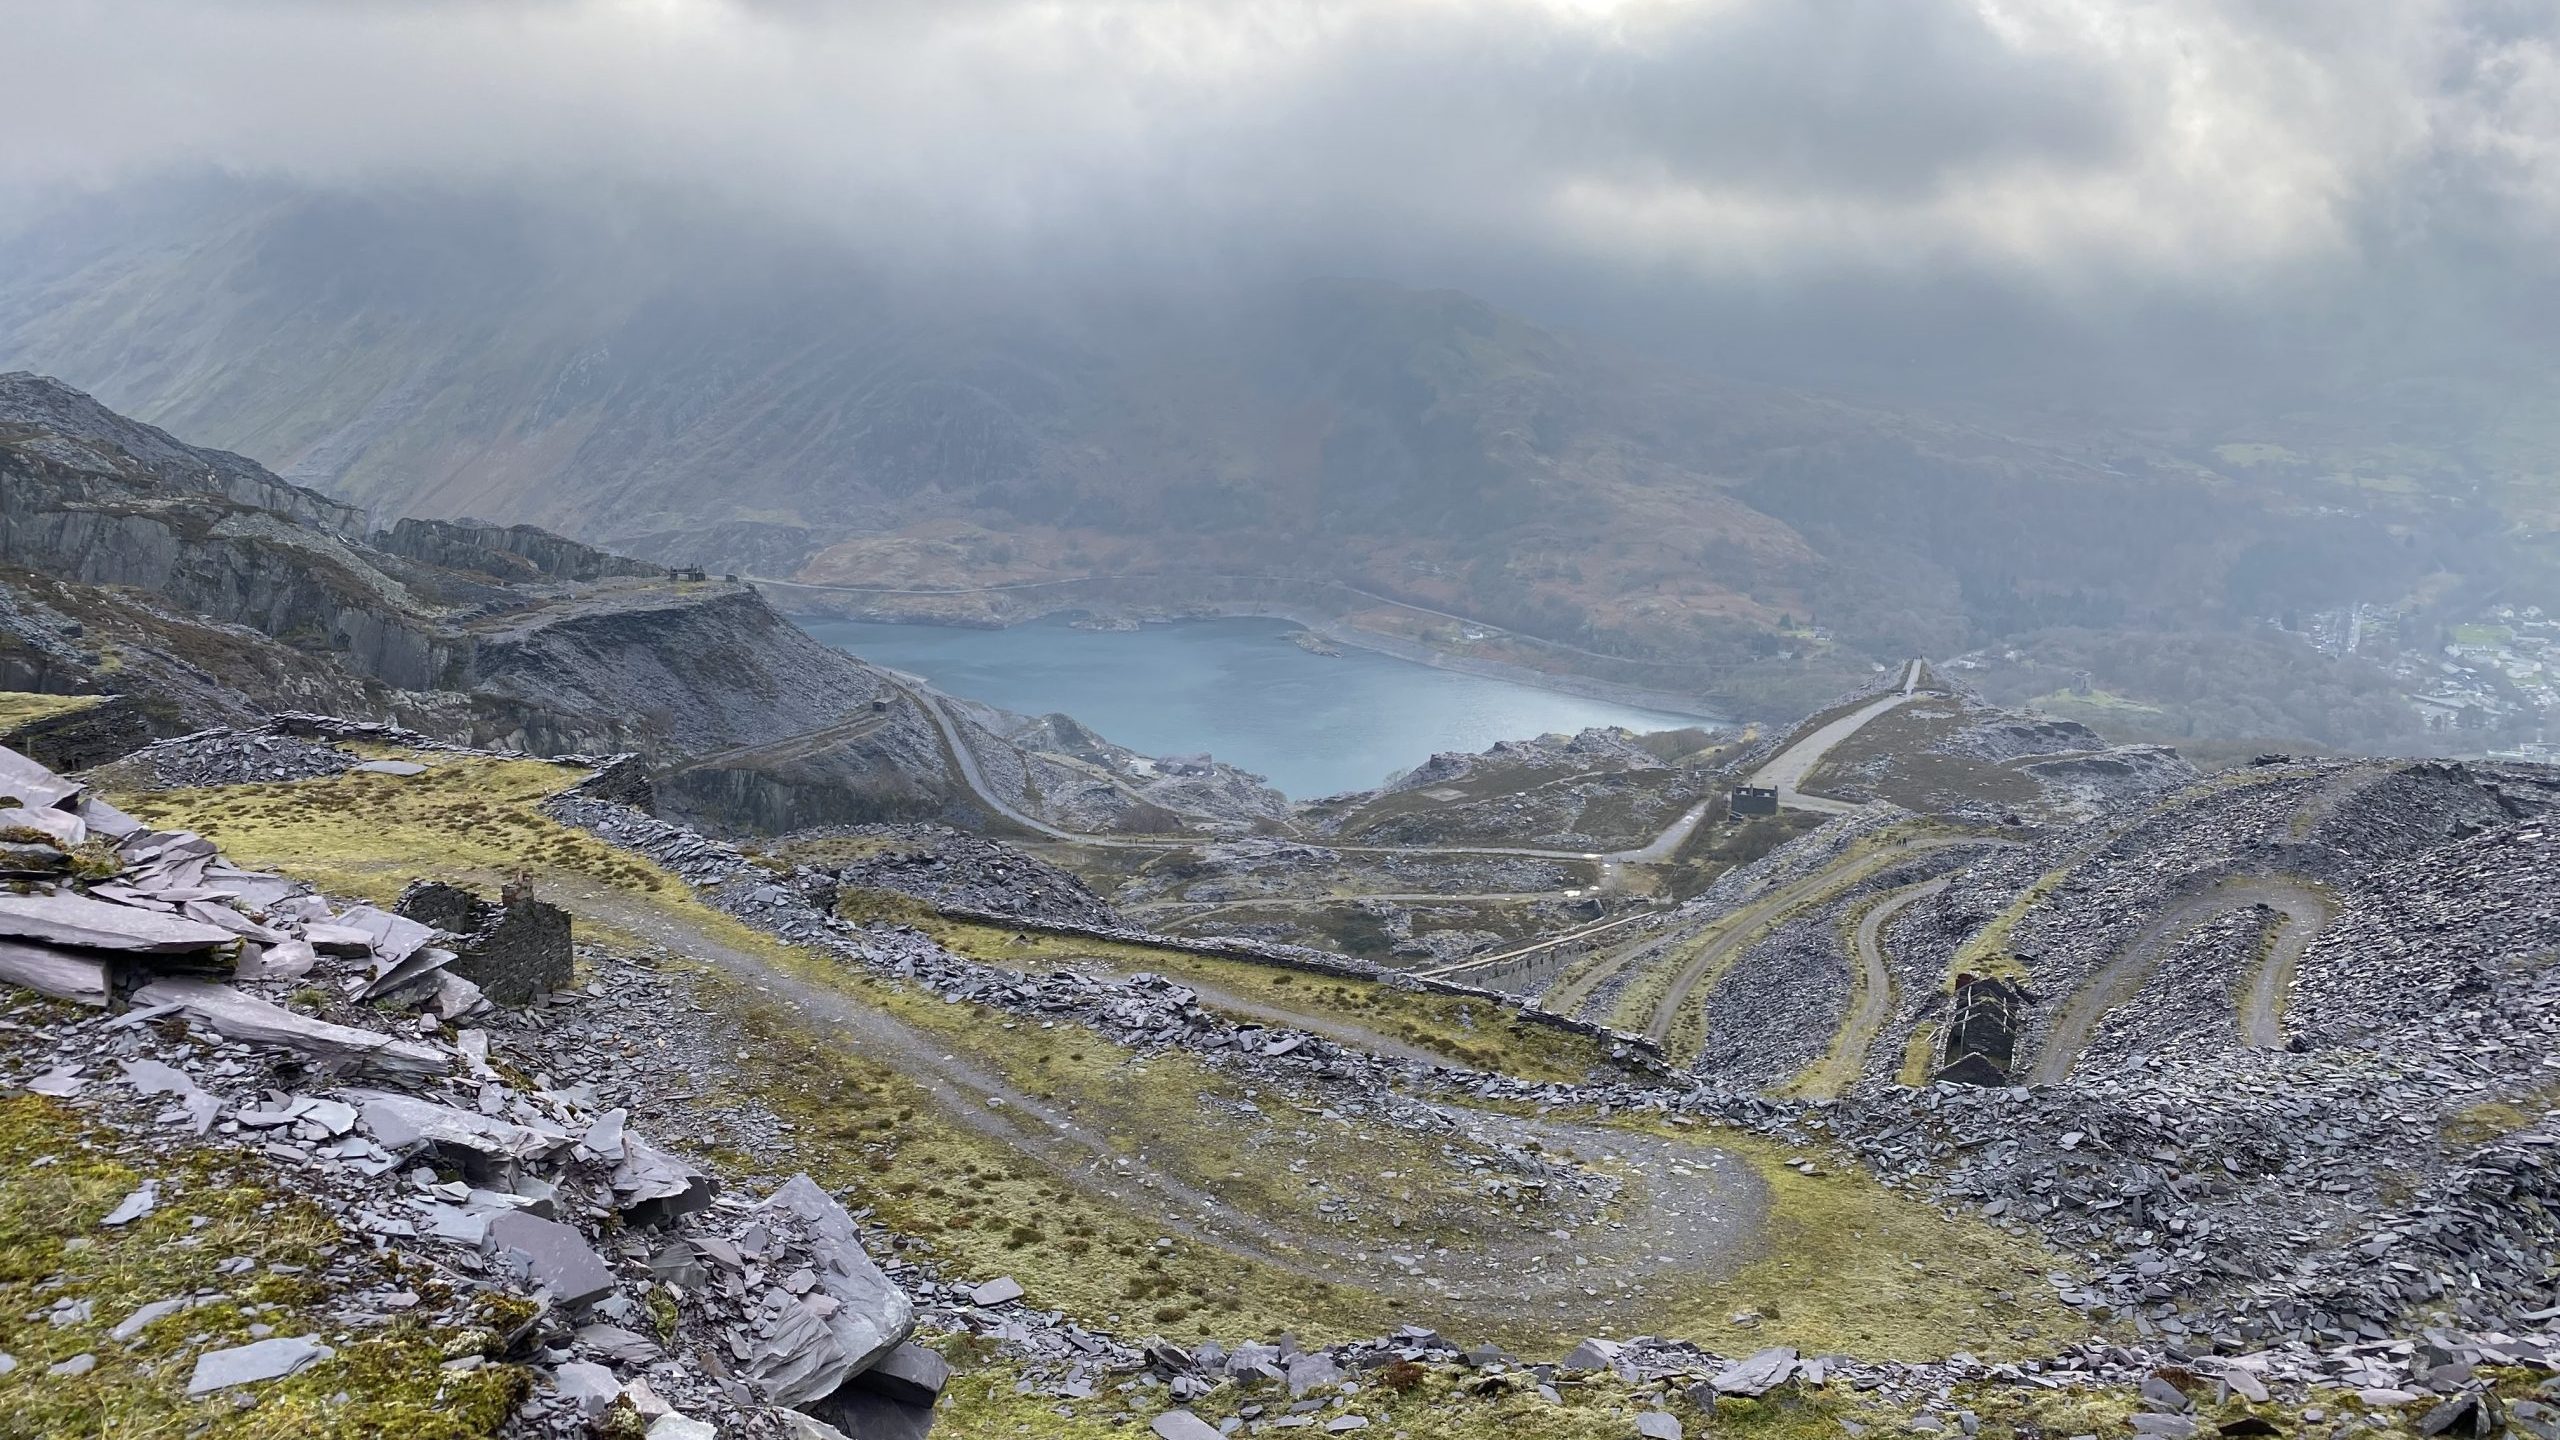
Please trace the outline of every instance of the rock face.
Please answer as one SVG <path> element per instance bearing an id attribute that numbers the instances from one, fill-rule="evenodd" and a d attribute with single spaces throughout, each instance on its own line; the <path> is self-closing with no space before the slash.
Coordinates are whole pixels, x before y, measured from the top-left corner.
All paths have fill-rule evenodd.
<path id="1" fill-rule="evenodd" d="M 466 520 L 448 521 L 402 517 L 388 532 L 375 532 L 370 541 L 383 552 L 447 569 L 481 574 L 505 583 L 541 579 L 592 581 L 615 576 L 665 576 L 668 568 L 598 550 L 530 525 L 504 525 Z"/>

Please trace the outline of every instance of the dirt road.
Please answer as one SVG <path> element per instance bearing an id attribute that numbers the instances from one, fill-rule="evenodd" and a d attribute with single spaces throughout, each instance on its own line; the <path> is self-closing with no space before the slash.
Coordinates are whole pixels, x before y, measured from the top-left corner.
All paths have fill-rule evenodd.
<path id="1" fill-rule="evenodd" d="M 1693 1286 L 1731 1272 L 1762 1252 L 1768 1201 L 1765 1185 L 1748 1162 L 1711 1144 L 1650 1136 L 1606 1126 L 1468 1112 L 1477 1129 L 1617 1177 L 1618 1198 L 1571 1232 L 1568 1246 L 1544 1230 L 1521 1227 L 1441 1250 L 1380 1232 L 1311 1232 L 1134 1161 L 1070 1110 L 1025 1092 L 937 1037 L 833 988 L 801 978 L 706 932 L 679 911 L 565 875 L 552 883 L 549 896 L 579 914 L 715 969 L 788 1005 L 811 1030 L 894 1068 L 927 1091 L 951 1120 L 1031 1157 L 1071 1183 L 1185 1237 L 1315 1280 L 1351 1283 L 1441 1314 L 1512 1323 L 1525 1319 L 1523 1304 L 1562 1329 L 1599 1326 L 1614 1315 L 1614 1303 L 1649 1286 Z"/>
<path id="2" fill-rule="evenodd" d="M 1747 784 L 1777 789 L 1780 806 L 1826 813 L 1850 813 L 1862 807 L 1852 803 L 1805 795 L 1797 787 L 1834 747 L 1875 719 L 1915 698 L 1923 665 L 1918 659 L 1907 662 L 1901 688 L 1833 720 L 1795 742 L 1754 772 Z"/>
<path id="3" fill-rule="evenodd" d="M 1928 852 L 1953 845 L 1979 843 L 1970 837 L 1940 836 L 1890 844 L 1848 862 L 1808 876 L 1737 912 L 1718 924 L 1713 937 L 1690 957 L 1655 1007 L 1643 1033 L 1658 1044 L 1666 1041 L 1675 1021 L 1697 987 L 1780 918 L 1796 908 L 1840 892 L 1889 867 Z"/>
<path id="4" fill-rule="evenodd" d="M 2328 918 L 2328 907 L 2316 891 L 2299 881 L 2255 877 L 2230 881 L 2165 908 L 2121 947 L 2116 956 L 2070 996 L 2055 1020 L 2028 1078 L 2032 1084 L 2058 1084 L 2067 1078 L 2106 1014 L 2135 996 L 2151 978 L 2163 954 L 2194 929 L 2243 908 L 2264 903 L 2279 912 L 2281 927 L 2275 948 L 2254 979 L 2242 1005 L 2242 1028 L 2252 1044 L 2282 1044 L 2277 1014 L 2293 962 Z"/>
<path id="5" fill-rule="evenodd" d="M 1865 912 L 1852 935 L 1857 980 L 1852 1002 L 1831 1050 L 1800 1077 L 1797 1089 L 1814 1098 L 1837 1098 L 1863 1076 L 1867 1054 L 1893 1007 L 1895 991 L 1892 972 L 1881 943 L 1882 928 L 1900 911 L 1945 889 L 1949 880 L 1940 878 L 1893 890 Z"/>

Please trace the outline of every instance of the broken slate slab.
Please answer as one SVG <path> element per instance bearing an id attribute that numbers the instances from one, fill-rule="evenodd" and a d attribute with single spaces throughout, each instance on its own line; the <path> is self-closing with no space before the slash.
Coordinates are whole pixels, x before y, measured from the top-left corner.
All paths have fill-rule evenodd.
<path id="1" fill-rule="evenodd" d="M 322 922 L 310 922 L 303 927 L 303 939 L 319 954 L 351 958 L 361 958 L 372 953 L 373 937 L 369 932 L 353 926 Z"/>
<path id="2" fill-rule="evenodd" d="M 112 993 L 112 975 L 104 960 L 71 955 L 43 947 L 0 938 L 0 985 L 18 986 L 61 999 L 95 1007 L 105 1007 Z"/>
<path id="3" fill-rule="evenodd" d="M 667 1152 L 627 1132 L 620 1141 L 622 1155 L 610 1178 L 618 1207 L 627 1223 L 642 1227 L 664 1226 L 710 1205 L 718 1188 L 714 1179 Z"/>
<path id="4" fill-rule="evenodd" d="M 146 986 L 132 998 L 140 1006 L 172 1005 L 229 1039 L 292 1050 L 323 1066 L 369 1072 L 395 1079 L 423 1080 L 449 1071 L 452 1061 L 439 1051 L 375 1032 L 319 1021 L 222 985 L 196 980 L 163 978 Z"/>
<path id="5" fill-rule="evenodd" d="M 367 937 L 378 966 L 387 969 L 400 964 L 432 941 L 436 932 L 428 925 L 372 906 L 358 905 L 337 916 L 338 925 L 358 931 Z"/>
<path id="6" fill-rule="evenodd" d="M 810 1255 L 817 1290 L 833 1302 L 832 1314 L 803 1297 L 784 1313 L 790 1341 L 748 1360 L 747 1370 L 777 1406 L 796 1406 L 830 1395 L 906 1340 L 914 1325 L 914 1303 L 862 1250 L 857 1227 L 840 1205 L 804 1173 L 783 1184 L 764 1205 L 794 1215 L 813 1238 Z M 803 1317 L 818 1323 L 797 1324 Z"/>
<path id="7" fill-rule="evenodd" d="M 187 1389 L 188 1396 L 196 1396 L 235 1386 L 281 1379 L 335 1352 L 312 1335 L 263 1339 L 242 1346 L 208 1352 L 199 1356 Z"/>
<path id="8" fill-rule="evenodd" d="M 21 837 L 46 836 L 55 847 L 65 851 L 76 849 L 88 839 L 88 828 L 80 817 L 66 810 L 17 806 L 0 806 L 0 831 L 34 832 L 32 836 Z"/>
<path id="9" fill-rule="evenodd" d="M 430 1149 L 455 1160 L 474 1182 L 501 1177 L 524 1162 L 545 1162 L 568 1151 L 575 1139 L 563 1131 L 525 1125 L 393 1092 L 357 1089 L 345 1092 L 346 1099 L 356 1106 L 366 1132 L 384 1149 L 402 1157 Z"/>
<path id="10" fill-rule="evenodd" d="M 1667 1412 L 1658 1410 L 1640 1413 L 1635 1420 L 1637 1434 L 1644 1440 L 1684 1440 L 1684 1427 L 1677 1417 Z"/>
<path id="11" fill-rule="evenodd" d="M 1008 1275 L 988 1281 L 971 1289 L 970 1296 L 972 1303 L 985 1308 L 1008 1303 L 1021 1299 L 1025 1292 L 1018 1282 Z"/>
<path id="12" fill-rule="evenodd" d="M 940 1354 L 924 1346 L 909 1342 L 900 1344 L 855 1378 L 855 1387 L 904 1402 L 930 1407 L 945 1387 L 951 1370 Z"/>
<path id="13" fill-rule="evenodd" d="M 148 1180 L 131 1192 L 99 1223 L 104 1226 L 120 1227 L 147 1216 L 156 1208 L 158 1187 L 157 1180 Z"/>
<path id="14" fill-rule="evenodd" d="M 602 1414 L 620 1394 L 622 1384 L 607 1367 L 592 1362 L 574 1361 L 560 1365 L 553 1375 L 553 1383 L 561 1399 L 581 1416 L 591 1419 Z"/>
<path id="15" fill-rule="evenodd" d="M 613 1274 L 579 1231 L 565 1224 L 537 1217 L 523 1211 L 509 1211 L 491 1217 L 482 1244 L 483 1253 L 498 1259 L 512 1271 L 549 1292 L 560 1306 L 573 1310 L 597 1301 L 614 1289 Z"/>
<path id="16" fill-rule="evenodd" d="M 57 1066 L 49 1069 L 25 1082 L 24 1088 L 32 1093 L 55 1098 L 67 1098 L 78 1095 L 88 1083 L 81 1075 L 81 1066 L 63 1067 Z"/>
<path id="17" fill-rule="evenodd" d="M 236 979 L 242 981 L 298 979 L 315 967 L 318 958 L 314 949 L 306 940 L 288 939 L 273 945 L 248 947 L 234 973 Z"/>
<path id="18" fill-rule="evenodd" d="M 0 794 L 20 805 L 32 808 L 55 809 L 77 801 L 87 787 L 77 782 L 69 781 L 32 759 L 6 746 L 0 746 Z"/>
<path id="19" fill-rule="evenodd" d="M 1151 1431 L 1161 1440 L 1224 1440 L 1219 1430 L 1187 1410 L 1175 1410 L 1157 1416 L 1151 1423 Z"/>
<path id="20" fill-rule="evenodd" d="M 1774 1347 L 1759 1352 L 1731 1366 L 1715 1377 L 1712 1383 L 1716 1391 L 1722 1394 L 1746 1397 L 1758 1397 L 1786 1382 L 1797 1369 L 1797 1351 L 1789 1347 Z"/>
<path id="21" fill-rule="evenodd" d="M 428 766 L 414 762 L 382 759 L 363 762 L 352 767 L 352 772 L 378 774 L 399 777 L 410 777 L 426 773 Z"/>
<path id="22" fill-rule="evenodd" d="M 189 1074 L 163 1062 L 147 1058 L 129 1058 L 119 1061 L 126 1079 L 139 1096 L 171 1095 L 178 1098 L 190 1123 L 198 1135 L 205 1134 L 221 1109 L 221 1101 L 200 1087 Z"/>
<path id="23" fill-rule="evenodd" d="M 152 1302 L 141 1306 L 110 1329 L 108 1338 L 120 1343 L 132 1339 L 154 1321 L 187 1308 L 192 1303 L 190 1297 L 181 1297 Z"/>
<path id="24" fill-rule="evenodd" d="M 1559 1363 L 1559 1368 L 1568 1371 L 1586 1372 L 1607 1369 L 1617 1357 L 1623 1347 L 1605 1339 L 1591 1337 L 1579 1342 Z"/>
<path id="25" fill-rule="evenodd" d="M 771 1412 L 771 1418 L 776 1421 L 785 1440 L 856 1440 L 844 1431 L 816 1417 L 797 1410 L 781 1410 Z"/>
<path id="26" fill-rule="evenodd" d="M 1319 1351 L 1294 1356 L 1287 1363 L 1286 1374 L 1289 1391 L 1293 1398 L 1301 1397 L 1312 1390 L 1329 1388 L 1339 1384 L 1343 1377 L 1340 1368 L 1329 1354 Z"/>
<path id="27" fill-rule="evenodd" d="M 188 955 L 231 944 L 235 937 L 225 929 L 172 915 L 97 900 L 78 894 L 20 895 L 0 892 L 0 935 L 50 945 L 143 954 Z"/>

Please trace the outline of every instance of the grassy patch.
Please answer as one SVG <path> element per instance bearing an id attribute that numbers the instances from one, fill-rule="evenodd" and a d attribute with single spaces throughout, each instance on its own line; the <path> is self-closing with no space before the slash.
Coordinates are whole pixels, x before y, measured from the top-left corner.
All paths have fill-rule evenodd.
<path id="1" fill-rule="evenodd" d="M 2026 707 L 2068 716 L 2075 712 L 2085 712 L 2121 719 L 2138 720 L 2161 716 L 2167 713 L 2159 707 L 2113 692 L 2093 689 L 2088 691 L 2058 690 L 2035 697 L 2026 702 Z"/>
<path id="2" fill-rule="evenodd" d="M 2486 1100 L 2472 1104 L 2448 1116 L 2441 1129 L 2440 1140 L 2445 1147 L 2456 1152 L 2467 1152 L 2530 1128 L 2560 1104 L 2560 1079 L 2549 1080 L 2511 1098 Z"/>
<path id="3" fill-rule="evenodd" d="M 2060 1264 L 2055 1253 L 1974 1218 L 1953 1218 L 1907 1194 L 1886 1187 L 1865 1172 L 1822 1164 L 1820 1175 L 1805 1175 L 1786 1163 L 1806 1153 L 1745 1130 L 1677 1131 L 1737 1155 L 1757 1170 L 1770 1196 L 1766 1253 L 1724 1280 L 1659 1300 L 1647 1328 L 1733 1353 L 1783 1342 L 1810 1353 L 1836 1351 L 1874 1358 L 1920 1360 L 1966 1350 L 1985 1355 L 2041 1354 L 2087 1330 L 2084 1321 L 2057 1301 L 2044 1276 Z"/>
<path id="4" fill-rule="evenodd" d="M 324 779 L 115 795 L 115 802 L 157 827 L 190 829 L 217 841 L 233 863 L 281 870 L 337 894 L 387 902 L 420 875 L 505 875 L 518 870 L 570 872 L 629 892 L 681 894 L 681 884 L 637 858 L 541 813 L 540 802 L 575 782 L 582 772 L 547 762 L 422 753 L 413 757 L 431 768 L 414 778 L 357 772 Z"/>
<path id="5" fill-rule="evenodd" d="M 0 691 L 0 735 L 36 721 L 89 708 L 99 703 L 102 697 L 90 695 L 59 695 Z"/>
<path id="6" fill-rule="evenodd" d="M 1813 830 L 1831 817 L 1811 811 L 1787 810 L 1775 816 L 1751 818 L 1736 826 L 1727 813 L 1729 797 L 1719 797 L 1701 822 L 1675 851 L 1664 868 L 1663 892 L 1675 901 L 1688 899 L 1703 891 L 1726 871 L 1758 859 Z"/>
<path id="7" fill-rule="evenodd" d="M 91 1126 L 67 1106 L 32 1096 L 0 1101 L 0 1262 L 0 1350 L 15 1355 L 20 1369 L 0 1382 L 0 1436 L 196 1436 L 263 1440 L 394 1435 L 439 1440 L 496 1435 L 529 1383 L 521 1368 L 496 1365 L 448 1372 L 446 1360 L 488 1351 L 497 1337 L 486 1328 L 436 1328 L 415 1318 L 355 1331 L 333 1316 L 332 1287 L 315 1277 L 337 1257 L 364 1253 L 362 1238 L 342 1233 L 332 1218 L 221 1151 L 153 1142 L 146 1162 L 116 1154 L 113 1136 Z M 249 1342 L 252 1324 L 271 1326 L 277 1336 L 316 1334 L 337 1353 L 284 1380 L 192 1400 L 183 1393 L 198 1353 Z M 450 1302 L 432 1274 L 368 1258 L 362 1283 L 397 1283 L 420 1292 L 430 1309 Z M 107 1333 L 142 1304 L 197 1293 L 218 1297 L 153 1322 L 128 1342 Z M 147 1175 L 161 1182 L 159 1205 L 149 1217 L 113 1231 L 97 1223 Z M 56 1326 L 46 1313 L 59 1301 L 86 1302 L 87 1317 Z M 96 1367 L 79 1376 L 50 1376 L 51 1365 L 92 1354 Z M 247 1273 L 225 1276 L 217 1267 L 236 1255 L 256 1262 Z"/>
<path id="8" fill-rule="evenodd" d="M 1929 1083 L 1940 1026 L 1935 1022 L 1925 1022 L 1915 1027 L 1906 1044 L 1902 1063 L 1897 1075 L 1897 1082 L 1907 1088 L 1917 1088 Z"/>

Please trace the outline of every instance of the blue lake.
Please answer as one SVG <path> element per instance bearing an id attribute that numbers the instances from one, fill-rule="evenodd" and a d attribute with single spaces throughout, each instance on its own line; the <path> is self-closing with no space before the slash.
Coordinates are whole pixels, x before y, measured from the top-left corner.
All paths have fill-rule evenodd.
<path id="1" fill-rule="evenodd" d="M 948 693 L 1029 715 L 1065 713 L 1115 743 L 1158 756 L 1206 753 L 1264 776 L 1287 795 L 1303 799 L 1373 786 L 1441 751 L 1478 751 L 1497 741 L 1610 724 L 1648 732 L 1702 723 L 1692 716 L 1635 708 L 1432 667 L 1350 647 L 1333 658 L 1310 653 L 1285 638 L 1298 627 L 1281 620 L 1238 618 L 1171 622 L 1123 632 L 1080 630 L 1058 619 L 998 630 L 814 620 L 801 622 L 818 639 L 868 660 L 922 677 Z"/>

